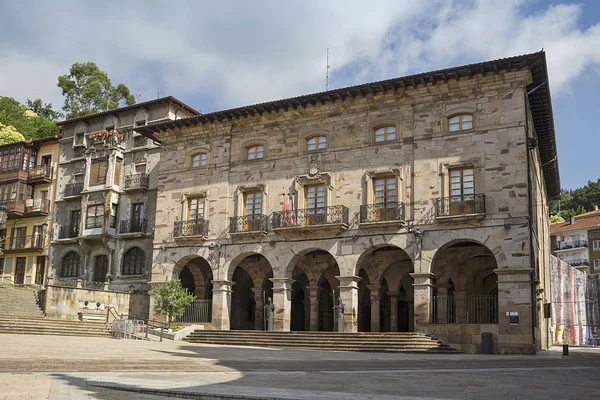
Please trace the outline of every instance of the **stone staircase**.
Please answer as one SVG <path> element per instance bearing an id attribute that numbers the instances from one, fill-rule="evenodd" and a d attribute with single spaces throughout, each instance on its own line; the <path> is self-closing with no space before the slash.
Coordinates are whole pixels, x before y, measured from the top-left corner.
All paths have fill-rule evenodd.
<path id="1" fill-rule="evenodd" d="M 110 333 L 105 322 L 86 322 L 46 319 L 42 311 L 38 305 L 37 291 L 26 287 L 15 287 L 3 284 L 0 288 L 0 334 L 4 333 L 9 334 L 29 334 L 52 335 L 109 337 Z"/>
<path id="2" fill-rule="evenodd" d="M 224 345 L 247 346 L 310 350 L 349 351 L 400 352 L 453 353 L 455 349 L 423 334 L 410 332 L 394 333 L 345 333 L 323 332 L 296 332 L 236 331 L 196 330 L 183 339 L 186 342 Z"/>

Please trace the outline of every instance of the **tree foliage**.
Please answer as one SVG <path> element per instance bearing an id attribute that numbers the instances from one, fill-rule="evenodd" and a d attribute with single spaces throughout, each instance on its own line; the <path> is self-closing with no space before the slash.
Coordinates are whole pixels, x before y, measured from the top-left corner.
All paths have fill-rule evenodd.
<path id="1" fill-rule="evenodd" d="M 9 97 L 0 97 L 0 122 L 6 126 L 11 126 L 26 139 L 35 139 L 57 135 L 60 132 L 58 126 L 53 122 L 29 109 L 14 99 Z M 51 105 L 46 104 L 50 108 L 51 110 Z"/>
<path id="2" fill-rule="evenodd" d="M 28 110 L 30 110 L 39 116 L 45 118 L 49 120 L 54 121 L 60 120 L 64 115 L 59 111 L 54 110 L 51 103 L 44 103 L 42 99 L 38 98 L 39 99 L 32 100 L 28 98 L 25 105 Z"/>
<path id="3" fill-rule="evenodd" d="M 600 178 L 596 182 L 588 181 L 588 184 L 574 190 L 561 190 L 561 194 L 560 199 L 551 201 L 550 204 L 550 215 L 558 215 L 565 219 L 567 219 L 573 216 L 594 210 L 595 206 L 600 206 Z"/>
<path id="4" fill-rule="evenodd" d="M 180 280 L 174 279 L 159 287 L 151 292 L 151 295 L 154 299 L 154 311 L 159 314 L 167 316 L 167 322 L 170 324 L 173 319 L 182 316 L 185 310 L 185 306 L 195 300 L 195 296 L 188 293 L 187 289 L 182 287 Z"/>
<path id="5" fill-rule="evenodd" d="M 21 134 L 11 125 L 5 125 L 0 122 L 0 145 L 8 144 L 17 142 L 25 140 L 22 134 Z"/>
<path id="6" fill-rule="evenodd" d="M 74 118 L 117 108 L 124 105 L 132 105 L 136 103 L 135 97 L 126 85 L 120 84 L 113 86 L 106 72 L 100 70 L 96 64 L 92 62 L 74 63 L 71 67 L 68 75 L 63 75 L 58 78 L 58 86 L 62 89 L 62 93 L 65 97 L 65 102 L 63 108 L 67 118 Z"/>
<path id="7" fill-rule="evenodd" d="M 564 218 L 559 215 L 551 215 L 550 218 L 550 224 L 553 224 L 562 223 L 566 222 Z"/>

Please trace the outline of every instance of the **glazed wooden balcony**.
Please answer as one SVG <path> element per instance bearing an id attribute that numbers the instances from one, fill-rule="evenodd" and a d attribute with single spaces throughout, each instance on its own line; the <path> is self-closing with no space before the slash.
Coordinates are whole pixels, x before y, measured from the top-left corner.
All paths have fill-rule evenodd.
<path id="1" fill-rule="evenodd" d="M 29 169 L 28 174 L 28 182 L 33 183 L 48 183 L 52 182 L 53 176 L 53 170 L 52 166 L 48 165 L 42 165 L 44 166 L 39 166 Z"/>

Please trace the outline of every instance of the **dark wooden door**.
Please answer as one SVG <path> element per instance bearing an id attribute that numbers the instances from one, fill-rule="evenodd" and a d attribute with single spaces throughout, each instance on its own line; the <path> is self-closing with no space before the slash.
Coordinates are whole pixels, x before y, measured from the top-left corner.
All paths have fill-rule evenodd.
<path id="1" fill-rule="evenodd" d="M 16 262 L 15 277 L 15 284 L 23 284 L 24 282 L 25 271 L 26 261 L 26 257 L 18 257 Z"/>

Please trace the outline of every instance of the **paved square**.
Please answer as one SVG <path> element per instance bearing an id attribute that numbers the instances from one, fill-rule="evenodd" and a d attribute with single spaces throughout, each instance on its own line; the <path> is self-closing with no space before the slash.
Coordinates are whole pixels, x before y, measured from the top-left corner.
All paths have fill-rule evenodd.
<path id="1" fill-rule="evenodd" d="M 600 349 L 571 349 L 572 357 L 563 358 L 557 349 L 534 356 L 504 356 L 334 352 L 282 350 L 202 345 L 177 342 L 148 342 L 93 338 L 16 335 L 0 335 L 3 346 L 0 352 L 0 399 L 129 399 L 188 398 L 217 399 L 221 398 L 320 399 L 545 399 L 600 399 Z"/>

